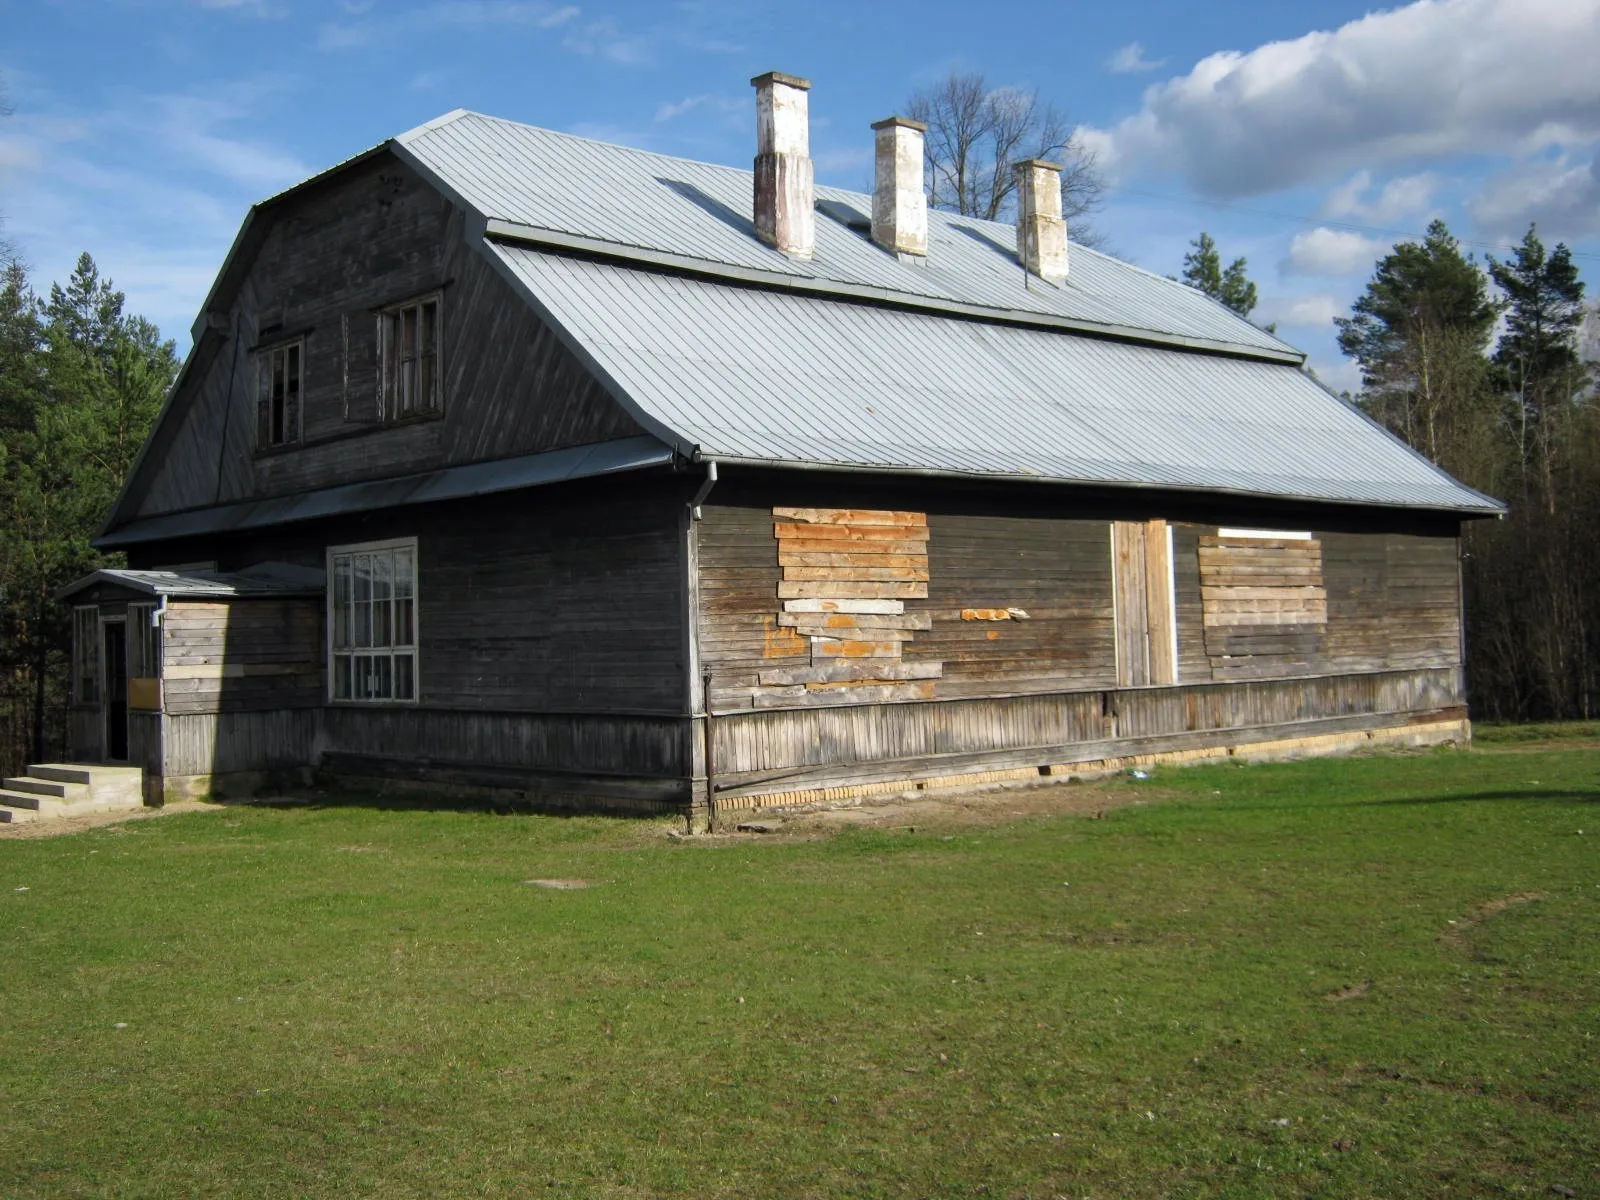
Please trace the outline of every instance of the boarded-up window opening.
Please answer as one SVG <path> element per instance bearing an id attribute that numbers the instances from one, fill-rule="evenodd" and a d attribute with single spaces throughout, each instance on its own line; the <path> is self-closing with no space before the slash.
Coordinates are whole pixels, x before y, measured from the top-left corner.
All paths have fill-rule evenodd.
<path id="1" fill-rule="evenodd" d="M 76 704 L 95 704 L 99 702 L 100 690 L 100 637 L 98 608 L 93 606 L 74 607 L 73 616 L 73 656 L 72 699 Z"/>
<path id="2" fill-rule="evenodd" d="M 1225 529 L 1216 536 L 1201 536 L 1198 547 L 1205 642 L 1215 679 L 1308 673 L 1321 651 L 1328 617 L 1321 542 L 1307 533 Z"/>
<path id="3" fill-rule="evenodd" d="M 329 639 L 330 653 L 329 694 L 333 700 L 368 702 L 414 702 L 417 697 L 416 540 L 406 540 L 329 548 Z"/>
<path id="4" fill-rule="evenodd" d="M 155 605 L 141 605 L 128 606 L 128 688 L 130 709 L 149 710 L 160 710 L 159 654 L 159 627 L 154 622 Z"/>
<path id="5" fill-rule="evenodd" d="M 1112 522 L 1113 587 L 1116 616 L 1116 650 L 1119 686 L 1171 685 L 1178 681 L 1172 539 L 1170 526 L 1163 519 L 1144 522 Z"/>
<path id="6" fill-rule="evenodd" d="M 261 352 L 259 359 L 258 444 L 264 447 L 277 446 L 298 442 L 300 438 L 303 385 L 303 342 L 296 341 Z"/>
<path id="7" fill-rule="evenodd" d="M 380 314 L 379 323 L 381 415 L 385 420 L 396 420 L 421 413 L 437 412 L 442 409 L 440 297 L 434 295 L 397 306 Z"/>
<path id="8" fill-rule="evenodd" d="M 901 511 L 774 507 L 773 513 L 780 568 L 778 629 L 793 631 L 793 644 L 784 646 L 785 655 L 809 652 L 810 664 L 761 670 L 755 706 L 856 701 L 876 702 L 933 698 L 943 665 L 938 662 L 905 662 L 902 648 L 919 632 L 932 628 L 929 613 L 906 613 L 906 601 L 928 598 L 927 514 Z"/>

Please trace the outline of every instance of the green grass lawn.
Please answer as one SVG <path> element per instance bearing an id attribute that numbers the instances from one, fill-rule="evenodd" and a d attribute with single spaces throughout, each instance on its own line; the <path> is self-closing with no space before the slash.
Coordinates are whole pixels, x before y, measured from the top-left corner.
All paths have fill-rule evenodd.
<path id="1" fill-rule="evenodd" d="M 667 840 L 664 824 L 355 806 L 246 807 L 141 821 L 46 840 L 1 840 L 0 1196 L 96 1196 L 1359 1197 L 1598 1194 L 1600 1131 L 1600 725 L 1559 737 L 1489 729 L 1475 750 L 1249 767 L 1200 767 L 1104 784 L 1105 819 L 1058 814 L 976 827 L 848 830 L 828 837 Z M 587 890 L 545 890 L 522 881 L 556 876 L 590 880 Z"/>

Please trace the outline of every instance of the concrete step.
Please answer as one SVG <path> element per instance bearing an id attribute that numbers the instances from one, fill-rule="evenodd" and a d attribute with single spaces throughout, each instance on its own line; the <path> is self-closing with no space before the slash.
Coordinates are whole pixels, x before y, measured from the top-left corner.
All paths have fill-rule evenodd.
<path id="1" fill-rule="evenodd" d="M 78 765 L 44 763 L 46 764 L 29 764 L 27 772 L 30 777 L 60 782 L 88 785 L 93 777 L 91 767 Z"/>
<path id="2" fill-rule="evenodd" d="M 135 811 L 143 808 L 142 801 L 91 797 L 69 802 L 33 793 L 0 790 L 0 807 L 13 813 L 11 820 L 21 817 L 25 819 L 50 819 L 89 814 Z"/>
<path id="3" fill-rule="evenodd" d="M 9 790 L 0 790 L 0 805 L 12 809 L 29 810 L 40 815 L 54 815 L 67 807 L 67 802 L 35 793 Z"/>
<path id="4" fill-rule="evenodd" d="M 63 787 L 70 790 L 59 794 L 60 799 L 73 803 L 89 800 L 119 806 L 137 806 L 143 804 L 143 770 L 137 767 L 93 764 L 46 763 L 29 765 L 27 779 L 37 782 L 37 786 L 12 787 L 21 780 L 6 780 L 5 786 L 15 791 L 39 792 L 41 786 L 51 790 L 40 794 L 56 795 L 54 788 Z"/>
<path id="5" fill-rule="evenodd" d="M 6 791 L 34 794 L 70 802 L 87 799 L 90 794 L 90 785 L 82 783 L 74 783 L 26 776 L 21 777 L 6 777 L 0 785 Z"/>
<path id="6" fill-rule="evenodd" d="M 27 773 L 30 777 L 70 783 L 90 784 L 95 782 L 118 783 L 131 783 L 136 786 L 142 782 L 143 770 L 138 767 L 92 764 L 45 763 L 28 765 Z"/>
<path id="7" fill-rule="evenodd" d="M 37 819 L 37 814 L 31 810 L 0 807 L 0 824 L 20 824 Z"/>

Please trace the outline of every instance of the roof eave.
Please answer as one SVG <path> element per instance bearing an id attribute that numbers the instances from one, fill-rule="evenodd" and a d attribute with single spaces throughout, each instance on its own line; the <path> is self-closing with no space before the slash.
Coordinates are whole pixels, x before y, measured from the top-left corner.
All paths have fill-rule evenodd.
<path id="1" fill-rule="evenodd" d="M 1484 500 L 1482 507 L 1469 504 L 1449 505 L 1353 497 L 1340 498 L 1301 493 L 1274 492 L 1200 484 L 1125 482 L 1113 480 L 1061 477 L 1026 471 L 1009 472 L 973 471 L 945 468 L 851 464 L 804 460 L 785 460 L 705 452 L 694 455 L 697 462 L 778 470 L 961 480 L 972 482 L 1020 483 L 1067 487 L 1198 495 L 1358 509 L 1375 509 L 1452 514 L 1468 520 L 1504 517 L 1507 506 L 1457 483 L 1459 491 Z"/>

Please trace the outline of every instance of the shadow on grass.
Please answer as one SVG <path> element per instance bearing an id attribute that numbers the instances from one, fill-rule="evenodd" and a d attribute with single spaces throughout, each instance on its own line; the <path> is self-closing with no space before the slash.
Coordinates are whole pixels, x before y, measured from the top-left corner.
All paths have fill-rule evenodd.
<path id="1" fill-rule="evenodd" d="M 407 793 L 314 790 L 301 794 L 219 798 L 216 802 L 225 806 L 327 810 L 356 809 L 379 812 L 440 812 L 473 813 L 511 817 L 537 816 L 570 819 L 604 818 L 619 821 L 647 821 L 678 814 L 669 812 L 653 813 L 551 805 L 529 800 L 504 799 L 465 795 L 459 796 L 427 792 Z"/>
<path id="2" fill-rule="evenodd" d="M 1549 801 L 1566 804 L 1600 804 L 1600 789 L 1532 789 L 1503 789 L 1490 791 L 1394 797 L 1381 799 L 1344 801 L 1339 806 L 1348 807 L 1403 806 L 1419 806 L 1470 803 Z"/>

